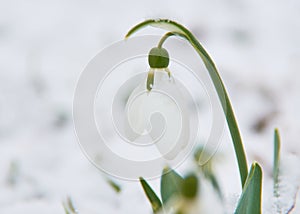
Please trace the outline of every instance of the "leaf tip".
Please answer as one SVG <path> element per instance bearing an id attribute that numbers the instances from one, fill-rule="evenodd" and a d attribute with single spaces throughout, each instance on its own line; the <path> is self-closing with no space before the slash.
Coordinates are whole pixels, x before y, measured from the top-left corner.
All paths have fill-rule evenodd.
<path id="1" fill-rule="evenodd" d="M 165 174 L 169 172 L 170 171 L 170 167 L 168 166 L 164 166 L 163 170 L 163 174 Z"/>
<path id="2" fill-rule="evenodd" d="M 259 163 L 255 161 L 252 163 L 251 169 L 253 169 L 253 174 L 258 173 L 260 175 L 262 175 L 262 169 Z"/>

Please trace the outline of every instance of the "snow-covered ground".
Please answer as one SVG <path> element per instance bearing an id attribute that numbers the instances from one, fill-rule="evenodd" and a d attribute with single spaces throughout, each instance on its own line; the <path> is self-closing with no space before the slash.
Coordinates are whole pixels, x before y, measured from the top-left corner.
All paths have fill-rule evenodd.
<path id="1" fill-rule="evenodd" d="M 290 162 L 285 168 L 288 174 L 294 174 L 300 157 L 299 135 L 300 129 L 300 2 L 295 0 L 280 1 L 276 0 L 260 1 L 256 0 L 194 1 L 104 1 L 86 0 L 60 1 L 13 0 L 0 2 L 0 213 L 64 213 L 61 203 L 68 195 L 72 197 L 80 213 L 150 213 L 151 209 L 138 183 L 119 181 L 123 190 L 120 194 L 116 194 L 106 181 L 105 176 L 92 166 L 80 150 L 75 135 L 72 119 L 72 99 L 77 80 L 84 67 L 97 52 L 108 45 L 123 38 L 128 29 L 137 23 L 147 18 L 167 18 L 177 20 L 193 31 L 207 49 L 215 61 L 228 88 L 241 129 L 249 159 L 259 161 L 263 167 L 266 192 L 271 183 L 273 144 L 273 129 L 278 126 L 282 137 L 282 157 Z M 220 152 L 226 158 L 225 165 L 233 175 L 222 176 L 220 171 L 220 182 L 229 199 L 239 192 L 239 181 L 230 140 L 228 134 L 224 137 Z M 294 213 L 300 213 L 299 198 Z M 158 31 L 148 28 L 143 33 L 153 33 Z M 268 194 L 264 192 L 267 201 Z"/>

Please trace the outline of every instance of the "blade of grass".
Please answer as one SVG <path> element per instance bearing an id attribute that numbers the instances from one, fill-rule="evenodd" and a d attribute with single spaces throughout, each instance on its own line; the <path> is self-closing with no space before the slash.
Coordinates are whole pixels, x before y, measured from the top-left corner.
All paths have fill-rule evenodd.
<path id="1" fill-rule="evenodd" d="M 66 201 L 65 201 L 62 203 L 64 208 L 65 214 L 78 214 L 78 212 L 75 207 L 71 198 L 69 197 L 67 197 Z"/>
<path id="2" fill-rule="evenodd" d="M 63 206 L 65 214 L 71 214 L 68 209 L 67 207 L 63 202 Z"/>
<path id="3" fill-rule="evenodd" d="M 214 189 L 217 193 L 221 201 L 223 200 L 223 196 L 220 186 L 216 177 L 215 174 L 211 173 L 205 176 L 208 178 L 212 185 Z"/>
<path id="4" fill-rule="evenodd" d="M 145 193 L 147 197 L 150 202 L 154 213 L 156 213 L 161 210 L 162 206 L 162 204 L 160 200 L 156 194 L 144 178 L 140 177 L 140 179 L 139 179 Z"/>
<path id="5" fill-rule="evenodd" d="M 109 184 L 116 193 L 120 193 L 121 191 L 121 186 L 111 179 L 110 178 L 106 178 L 107 183 Z"/>
<path id="6" fill-rule="evenodd" d="M 279 173 L 279 169 L 280 151 L 280 137 L 278 129 L 275 129 L 274 134 L 274 152 L 273 169 L 273 180 L 274 184 L 273 187 L 273 191 L 274 197 L 278 197 L 279 195 L 278 188 L 278 184 L 279 180 L 278 177 Z"/>
<path id="7" fill-rule="evenodd" d="M 243 146 L 242 141 L 237 122 L 235 118 L 234 114 L 227 92 L 220 76 L 214 63 L 209 55 L 193 34 L 189 30 L 183 26 L 173 21 L 164 19 L 160 19 L 156 20 L 147 20 L 135 26 L 129 31 L 125 37 L 126 38 L 130 37 L 134 33 L 143 28 L 150 25 L 151 26 L 161 28 L 170 31 L 168 36 L 176 35 L 182 37 L 188 41 L 192 45 L 199 55 L 206 67 L 208 71 L 216 90 L 222 106 L 225 115 L 232 139 L 239 168 L 240 176 L 242 187 L 244 186 L 248 173 L 248 169 L 246 157 Z"/>
<path id="8" fill-rule="evenodd" d="M 236 209 L 234 213 L 237 214 L 260 214 L 261 212 L 261 197 L 262 191 L 261 193 L 262 183 L 262 172 L 261 168 L 258 163 L 254 162 L 252 165 L 245 184 L 240 198 Z"/>
<path id="9" fill-rule="evenodd" d="M 167 167 L 163 169 L 163 171 L 161 179 L 161 196 L 163 204 L 165 204 L 173 197 L 181 193 L 181 190 L 183 179 L 178 173 L 171 169 Z"/>
<path id="10" fill-rule="evenodd" d="M 219 184 L 214 172 L 213 167 L 214 158 L 213 158 L 203 165 L 197 165 L 199 170 L 205 177 L 205 178 L 209 180 L 212 185 L 214 189 L 217 193 L 221 201 L 222 199 L 223 201 L 223 195 Z M 205 151 L 203 147 L 198 147 L 195 152 L 194 155 L 194 160 L 195 160 L 197 164 L 199 159 L 200 155 L 204 153 L 205 156 Z"/>

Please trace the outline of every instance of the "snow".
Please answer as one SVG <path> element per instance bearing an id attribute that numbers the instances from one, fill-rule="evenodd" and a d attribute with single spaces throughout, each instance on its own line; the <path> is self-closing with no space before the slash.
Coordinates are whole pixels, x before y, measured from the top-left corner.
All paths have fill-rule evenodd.
<path id="1" fill-rule="evenodd" d="M 294 163 L 299 161 L 300 154 L 299 137 L 300 120 L 299 116 L 300 76 L 300 2 L 293 0 L 281 1 L 235 0 L 215 1 L 136 1 L 98 1 L 90 0 L 60 1 L 12 0 L 0 2 L 0 187 L 0 213 L 64 213 L 62 202 L 69 195 L 81 213 L 150 213 L 151 209 L 138 183 L 118 181 L 122 186 L 122 194 L 116 194 L 107 183 L 104 175 L 91 165 L 79 148 L 72 123 L 72 99 L 77 80 L 84 67 L 97 52 L 115 41 L 121 40 L 132 26 L 147 18 L 168 18 L 176 20 L 191 29 L 207 49 L 215 61 L 229 91 L 242 133 L 249 161 L 257 160 L 262 164 L 264 172 L 265 202 L 264 207 L 268 209 L 268 186 L 272 181 L 273 129 L 278 126 L 282 139 L 282 157 L 293 157 Z M 240 190 L 237 169 L 228 132 L 224 137 L 219 153 L 223 158 L 217 167 L 217 173 L 226 197 L 233 203 Z M 164 31 L 148 28 L 139 34 L 159 34 Z M 288 164 L 287 170 L 299 170 L 296 165 Z M 300 213 L 299 196 L 294 213 Z M 299 182 L 295 176 L 285 181 Z M 156 188 L 158 181 L 151 181 Z"/>

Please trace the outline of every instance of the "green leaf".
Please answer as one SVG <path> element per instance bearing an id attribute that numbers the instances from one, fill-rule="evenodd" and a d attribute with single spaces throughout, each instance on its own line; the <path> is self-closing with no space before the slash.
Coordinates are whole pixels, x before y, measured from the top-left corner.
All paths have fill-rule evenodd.
<path id="1" fill-rule="evenodd" d="M 63 205 L 65 214 L 72 214 L 68 211 L 67 207 L 65 207 L 64 203 Z"/>
<path id="2" fill-rule="evenodd" d="M 196 198 L 198 191 L 198 179 L 196 175 L 195 174 L 191 174 L 187 176 L 186 176 L 183 181 L 182 183 L 181 192 L 182 196 L 183 196 L 188 199 L 192 199 Z"/>
<path id="3" fill-rule="evenodd" d="M 173 170 L 167 167 L 165 168 L 164 168 L 161 179 L 161 196 L 163 204 L 167 203 L 171 198 L 181 193 L 181 188 L 183 180 L 183 178 L 177 173 Z"/>
<path id="4" fill-rule="evenodd" d="M 278 129 L 275 129 L 274 134 L 274 152 L 273 169 L 273 180 L 274 184 L 273 189 L 274 196 L 277 197 L 279 196 L 278 188 L 279 178 L 278 180 L 279 170 L 280 152 L 280 137 Z"/>
<path id="5" fill-rule="evenodd" d="M 249 173 L 244 187 L 236 209 L 234 214 L 260 214 L 261 212 L 261 208 L 262 180 L 262 172 L 261 168 L 258 163 L 254 162 L 252 165 Z"/>
<path id="6" fill-rule="evenodd" d="M 107 182 L 113 189 L 116 193 L 120 193 L 121 189 L 120 185 L 116 183 L 116 182 L 111 179 L 107 178 Z"/>
<path id="7" fill-rule="evenodd" d="M 162 208 L 162 204 L 160 200 L 156 194 L 150 186 L 144 179 L 145 178 L 140 177 L 140 179 L 139 179 L 145 193 L 147 197 L 150 202 L 154 213 L 157 213 Z"/>
<path id="8" fill-rule="evenodd" d="M 209 180 L 212 185 L 214 189 L 217 193 L 220 199 L 223 200 L 223 195 L 219 184 L 214 172 L 213 168 L 213 164 L 214 162 L 212 157 L 208 162 L 207 162 L 203 165 L 199 165 L 198 162 L 200 155 L 204 153 L 205 156 L 205 151 L 203 147 L 198 147 L 195 152 L 194 155 L 194 159 L 197 165 L 199 170 L 205 177 L 205 178 Z"/>
<path id="9" fill-rule="evenodd" d="M 206 177 L 211 183 L 214 189 L 217 193 L 220 199 L 223 200 L 223 196 L 220 186 L 216 177 L 213 173 L 210 173 L 206 175 Z"/>
<path id="10" fill-rule="evenodd" d="M 75 207 L 71 198 L 69 197 L 67 197 L 66 201 L 63 201 L 63 205 L 65 213 L 66 214 L 77 214 L 78 212 Z"/>
<path id="11" fill-rule="evenodd" d="M 166 36 L 170 36 L 174 35 L 182 37 L 188 41 L 193 47 L 197 52 L 204 63 L 208 71 L 218 95 L 220 101 L 224 112 L 233 142 L 234 147 L 236 156 L 238 163 L 240 173 L 240 177 L 242 186 L 244 186 L 247 176 L 248 170 L 246 157 L 243 146 L 242 141 L 238 127 L 230 101 L 227 92 L 220 76 L 214 63 L 209 55 L 193 34 L 186 28 L 180 24 L 170 20 L 164 19 L 160 19 L 156 20 L 147 20 L 137 25 L 130 30 L 127 34 L 125 38 L 127 38 L 140 29 L 150 25 L 151 26 L 161 28 L 170 31 Z M 162 38 L 165 40 L 165 37 Z"/>

